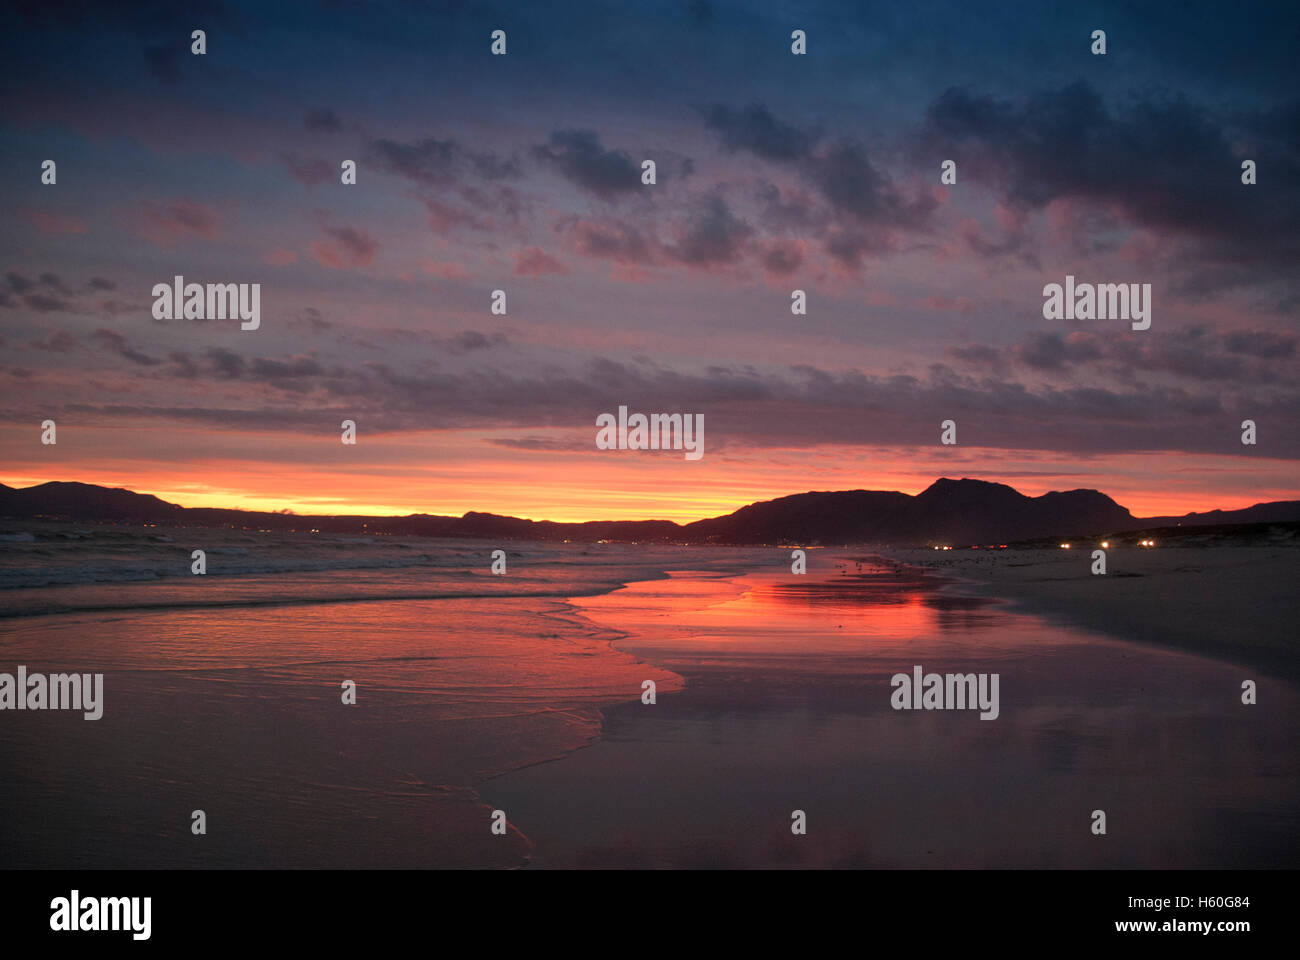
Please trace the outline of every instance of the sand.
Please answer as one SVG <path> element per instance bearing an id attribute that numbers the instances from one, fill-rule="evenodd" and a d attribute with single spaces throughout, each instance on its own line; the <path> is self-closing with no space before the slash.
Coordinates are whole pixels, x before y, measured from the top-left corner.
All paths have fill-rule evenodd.
<path id="1" fill-rule="evenodd" d="M 1300 596 L 1297 592 L 1300 546 L 1178 545 L 1108 549 L 1106 575 L 1091 574 L 1093 543 L 1078 543 L 1068 549 L 1014 550 L 889 551 L 890 558 L 961 580 L 948 589 L 958 593 L 1003 598 L 1017 609 L 1135 642 L 1154 644 L 1222 659 L 1293 681 L 1300 680 L 1300 648 L 1295 631 L 1300 619 Z"/>
<path id="2" fill-rule="evenodd" d="M 530 868 L 581 867 L 884 867 L 1260 868 L 1294 866 L 1300 853 L 1294 810 L 1300 791 L 1300 760 L 1292 746 L 1300 692 L 1287 680 L 1258 677 L 1259 706 L 1241 705 L 1237 665 L 1152 644 L 1138 644 L 1015 610 L 1010 604 L 954 592 L 927 570 L 836 562 L 830 551 L 816 551 L 805 577 L 768 570 L 731 577 L 688 571 L 572 603 L 578 615 L 625 634 L 614 646 L 685 678 L 685 689 L 660 695 L 656 704 L 627 703 L 605 708 L 600 740 L 563 758 L 491 778 L 478 788 L 486 803 L 506 810 L 534 845 Z M 1001 676 L 1001 715 L 994 721 L 964 710 L 898 711 L 891 707 L 891 675 L 919 664 L 931 671 L 994 671 Z M 1089 817 L 1098 808 L 1110 818 L 1106 837 L 1093 835 Z M 794 836 L 790 824 L 795 810 L 807 812 L 808 834 Z"/>

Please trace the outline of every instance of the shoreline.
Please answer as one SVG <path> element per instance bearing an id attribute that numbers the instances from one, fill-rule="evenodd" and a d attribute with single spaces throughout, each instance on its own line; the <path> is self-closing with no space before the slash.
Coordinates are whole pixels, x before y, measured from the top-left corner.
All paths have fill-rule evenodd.
<path id="1" fill-rule="evenodd" d="M 1260 670 L 1274 678 L 1300 686 L 1300 646 L 1294 638 L 1294 625 L 1300 621 L 1300 605 L 1295 586 L 1300 569 L 1300 551 L 1293 547 L 1219 545 L 1201 548 L 1173 546 L 1147 550 L 1132 548 L 1110 551 L 1107 575 L 1091 575 L 1088 548 L 1070 550 L 951 551 L 938 558 L 928 550 L 873 551 L 870 556 L 944 578 L 947 593 L 996 601 L 1014 612 L 1039 616 L 1061 625 L 1087 630 L 1128 642 L 1212 658 L 1245 669 Z"/>
<path id="2" fill-rule="evenodd" d="M 1237 692 L 1238 668 L 1191 652 L 1158 648 L 1094 630 L 1072 629 L 987 596 L 975 597 L 949 573 L 891 560 L 854 573 L 853 551 L 827 551 L 805 577 L 769 567 L 733 575 L 672 570 L 668 578 L 581 600 L 580 612 L 601 630 L 617 624 L 616 649 L 685 678 L 686 686 L 648 706 L 630 700 L 602 706 L 597 738 L 563 757 L 495 777 L 477 787 L 483 800 L 508 811 L 533 844 L 528 868 L 1024 868 L 1277 867 L 1293 863 L 1298 849 L 1287 816 L 1300 779 L 1287 751 L 1297 694 L 1284 682 L 1259 677 L 1260 707 L 1244 711 Z M 987 723 L 970 713 L 900 711 L 891 704 L 891 675 L 915 663 L 936 669 L 991 670 L 1004 678 L 1001 716 Z M 1124 844 L 1098 843 L 1087 827 L 1087 813 L 1099 806 L 1114 817 Z M 807 810 L 808 835 L 791 835 L 791 811 Z M 1277 757 L 1281 765 L 1260 765 L 1259 757 Z"/>

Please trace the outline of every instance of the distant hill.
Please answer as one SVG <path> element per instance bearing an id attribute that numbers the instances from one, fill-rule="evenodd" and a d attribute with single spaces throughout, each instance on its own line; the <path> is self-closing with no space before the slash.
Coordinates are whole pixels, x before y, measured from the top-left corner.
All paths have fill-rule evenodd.
<path id="1" fill-rule="evenodd" d="M 580 523 L 543 522 L 471 511 L 460 517 L 415 514 L 403 517 L 317 516 L 206 508 L 185 508 L 150 495 L 80 483 L 54 482 L 21 489 L 0 485 L 0 518 L 11 520 L 43 518 L 93 522 L 146 523 L 181 526 L 225 526 L 283 530 L 313 528 L 332 533 L 359 533 L 524 540 L 651 541 L 733 544 L 814 544 L 883 543 L 902 545 L 944 543 L 956 546 L 1028 540 L 1045 537 L 1079 537 L 1164 527 L 1300 522 L 1300 501 L 1262 503 L 1242 510 L 1195 513 L 1181 517 L 1137 518 L 1106 495 L 1088 488 L 1029 497 L 1006 485 L 979 480 L 943 478 L 918 495 L 880 491 L 809 492 L 752 504 L 727 515 L 682 525 L 669 521 L 595 521 Z"/>
<path id="2" fill-rule="evenodd" d="M 942 541 L 957 544 L 978 544 L 1051 535 L 1130 529 L 1136 522 L 1130 512 L 1095 490 L 1076 490 L 1030 498 L 1005 485 L 970 479 L 940 479 L 916 496 L 895 492 L 858 491 L 800 494 L 748 506 L 727 516 L 691 523 L 684 527 L 689 539 L 714 542 L 749 543 L 820 541 L 824 543 L 875 542 L 909 543 Z"/>
<path id="3" fill-rule="evenodd" d="M 186 509 L 151 495 L 137 493 L 119 488 L 111 488 L 76 482 L 49 482 L 20 490 L 0 484 L 0 516 L 20 518 L 40 515 L 53 516 L 66 516 L 72 519 L 139 521 L 163 521 L 184 515 Z"/>

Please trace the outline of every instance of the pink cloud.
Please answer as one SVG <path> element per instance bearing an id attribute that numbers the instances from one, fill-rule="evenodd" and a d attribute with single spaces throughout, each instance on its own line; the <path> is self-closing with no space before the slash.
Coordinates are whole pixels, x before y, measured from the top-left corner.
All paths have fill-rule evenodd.
<path id="1" fill-rule="evenodd" d="M 462 279 L 468 276 L 468 272 L 464 266 L 458 263 L 441 263 L 431 260 L 426 260 L 421 263 L 421 268 L 426 274 L 444 279 Z"/>
<path id="2" fill-rule="evenodd" d="M 33 210 L 24 210 L 23 213 L 38 231 L 47 235 L 70 234 L 84 234 L 88 232 L 88 226 L 79 218 Z"/>
<path id="3" fill-rule="evenodd" d="M 163 204 L 145 201 L 140 216 L 140 225 L 142 234 L 152 242 L 161 246 L 168 246 L 197 236 L 207 239 L 215 238 L 218 231 L 219 218 L 211 208 L 201 203 L 185 200 L 179 200 Z"/>
<path id="4" fill-rule="evenodd" d="M 537 247 L 531 246 L 518 251 L 515 255 L 516 263 L 514 271 L 515 275 L 537 277 L 549 274 L 567 275 L 570 271 L 568 265 Z"/>
<path id="5" fill-rule="evenodd" d="M 610 270 L 610 279 L 622 283 L 640 285 L 647 283 L 651 277 L 650 272 L 638 266 L 626 264 L 612 263 Z"/>
<path id="6" fill-rule="evenodd" d="M 298 258 L 296 252 L 282 248 L 274 248 L 262 256 L 262 261 L 270 265 L 281 266 L 296 263 Z"/>
<path id="7" fill-rule="evenodd" d="M 328 239 L 311 243 L 310 250 L 317 261 L 323 266 L 332 269 L 358 268 L 371 264 L 379 245 L 367 231 L 345 226 L 325 229 Z"/>
<path id="8" fill-rule="evenodd" d="M 918 301 L 919 305 L 925 308 L 936 310 L 968 312 L 972 309 L 972 302 L 969 298 L 964 296 L 953 298 L 942 296 L 927 296 Z"/>

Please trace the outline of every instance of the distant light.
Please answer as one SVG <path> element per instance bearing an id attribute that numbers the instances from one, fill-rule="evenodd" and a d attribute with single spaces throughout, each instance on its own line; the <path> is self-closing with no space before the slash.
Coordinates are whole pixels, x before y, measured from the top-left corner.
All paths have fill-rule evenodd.
<path id="1" fill-rule="evenodd" d="M 1102 548 L 1109 548 L 1109 545 L 1110 546 L 1108 541 L 1102 541 L 1100 545 L 1101 545 Z"/>
<path id="2" fill-rule="evenodd" d="M 1063 549 L 1070 549 L 1071 544 L 1067 543 L 1061 543 L 1060 546 Z"/>

